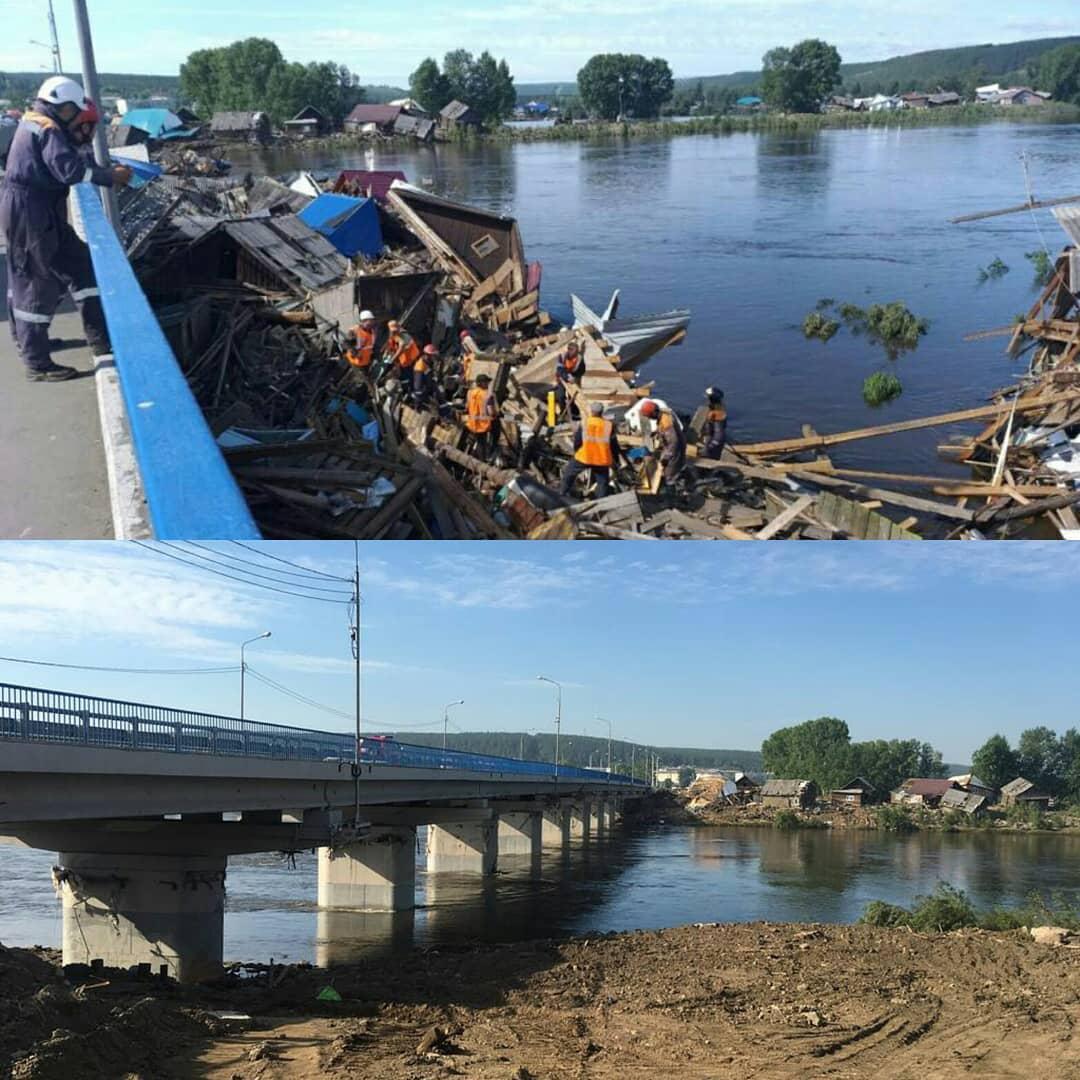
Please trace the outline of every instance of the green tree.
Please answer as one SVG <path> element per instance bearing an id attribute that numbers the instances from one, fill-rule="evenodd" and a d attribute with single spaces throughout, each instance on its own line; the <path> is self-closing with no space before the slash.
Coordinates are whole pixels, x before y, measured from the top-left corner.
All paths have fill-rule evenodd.
<path id="1" fill-rule="evenodd" d="M 472 104 L 468 100 L 471 91 L 470 80 L 474 64 L 472 54 L 463 48 L 446 52 L 443 62 L 443 74 L 450 92 L 450 100 L 457 99 Z"/>
<path id="2" fill-rule="evenodd" d="M 1020 774 L 1040 788 L 1051 794 L 1057 794 L 1062 788 L 1062 773 L 1060 755 L 1061 747 L 1056 733 L 1043 725 L 1023 731 L 1017 745 L 1018 766 Z"/>
<path id="3" fill-rule="evenodd" d="M 1080 104 L 1080 45 L 1073 44 L 1061 46 L 1044 54 L 1037 65 L 1035 81 L 1038 89 L 1049 92 L 1057 100 Z"/>
<path id="4" fill-rule="evenodd" d="M 895 740 L 875 740 L 851 744 L 851 774 L 861 776 L 872 784 L 880 796 L 884 796 L 899 787 L 905 779 L 916 776 L 935 777 L 941 769 L 941 755 L 928 745 L 915 739 Z"/>
<path id="5" fill-rule="evenodd" d="M 764 768 L 775 776 L 791 779 L 809 779 L 815 781 L 823 792 L 840 786 L 848 780 L 852 771 L 852 757 L 849 731 L 846 722 L 832 717 L 822 717 L 801 724 L 781 729 L 771 734 L 762 744 L 762 757 Z"/>
<path id="6" fill-rule="evenodd" d="M 790 48 L 774 48 L 763 57 L 762 95 L 768 104 L 785 112 L 816 113 L 839 82 L 840 55 L 835 47 L 818 39 L 807 39 Z"/>
<path id="7" fill-rule="evenodd" d="M 409 77 L 409 87 L 411 96 L 429 113 L 437 113 L 453 98 L 448 79 L 442 73 L 437 62 L 432 58 L 426 58 Z"/>
<path id="8" fill-rule="evenodd" d="M 577 82 L 583 105 L 591 114 L 607 120 L 614 120 L 621 114 L 641 118 L 650 118 L 658 116 L 663 105 L 672 98 L 674 87 L 674 80 L 668 62 L 661 58 L 648 59 L 638 54 L 599 54 L 592 57 L 578 73 Z"/>
<path id="9" fill-rule="evenodd" d="M 994 734 L 972 755 L 972 769 L 975 775 L 992 787 L 999 788 L 1017 777 L 1019 771 L 1016 756 L 1005 736 Z"/>

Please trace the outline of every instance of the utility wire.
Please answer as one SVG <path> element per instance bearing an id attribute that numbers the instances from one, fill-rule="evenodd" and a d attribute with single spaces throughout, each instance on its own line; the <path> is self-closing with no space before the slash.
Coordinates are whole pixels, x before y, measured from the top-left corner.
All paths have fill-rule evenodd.
<path id="1" fill-rule="evenodd" d="M 331 579 L 335 581 L 351 583 L 351 579 L 326 573 L 322 571 L 304 567 L 300 564 L 281 558 L 261 549 L 255 548 L 242 542 L 233 540 L 231 543 L 248 551 L 259 554 L 268 559 L 290 566 L 308 573 Z"/>
<path id="2" fill-rule="evenodd" d="M 315 709 L 349 720 L 354 719 L 349 713 L 331 706 L 313 700 L 283 685 L 255 670 L 249 663 L 246 667 L 247 673 L 261 682 L 283 694 Z"/>
<path id="3" fill-rule="evenodd" d="M 0 656 L 0 661 L 19 664 L 76 670 L 139 674 L 170 675 L 218 674 L 225 673 L 234 673 L 240 670 L 239 666 L 231 666 L 207 668 L 175 669 L 132 668 L 74 664 L 34 660 L 4 656 Z"/>
<path id="4" fill-rule="evenodd" d="M 200 548 L 204 551 L 209 551 L 234 563 L 239 563 L 245 566 L 253 566 L 260 570 L 270 570 L 286 578 L 299 578 L 299 581 L 282 581 L 282 584 L 295 585 L 299 588 L 311 581 L 317 581 L 321 579 L 328 581 L 337 581 L 347 585 L 351 581 L 347 578 L 334 578 L 317 571 L 306 570 L 301 572 L 294 570 L 281 570 L 267 563 L 260 563 L 256 558 L 245 558 L 241 555 L 231 555 L 227 552 L 188 539 L 187 543 L 194 548 Z M 240 543 L 240 540 L 232 540 L 231 543 Z M 251 570 L 245 570 L 244 573 L 251 573 Z M 319 576 L 314 578 L 313 573 Z"/>
<path id="5" fill-rule="evenodd" d="M 338 598 L 320 597 L 301 592 L 264 585 L 246 578 L 240 577 L 173 554 L 140 540 L 134 540 L 130 542 L 160 556 L 169 558 L 204 571 L 216 574 L 252 587 L 285 595 L 297 596 L 304 599 L 335 604 L 347 602 L 350 598 L 348 594 L 341 594 Z"/>
<path id="6" fill-rule="evenodd" d="M 175 545 L 163 542 L 167 546 L 197 559 L 223 566 L 229 570 L 234 570 L 239 573 L 273 582 L 278 585 L 284 585 L 308 591 L 339 594 L 339 588 L 331 588 L 321 585 L 310 585 L 284 580 L 275 571 L 274 575 L 261 574 L 254 571 L 239 569 L 210 556 L 191 551 L 180 545 Z M 194 547 L 209 551 L 213 553 L 214 549 L 189 541 L 189 547 Z"/>

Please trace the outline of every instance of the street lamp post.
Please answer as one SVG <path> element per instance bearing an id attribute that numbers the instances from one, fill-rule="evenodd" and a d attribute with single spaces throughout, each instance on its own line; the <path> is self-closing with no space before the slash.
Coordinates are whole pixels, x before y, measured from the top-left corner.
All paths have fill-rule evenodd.
<path id="1" fill-rule="evenodd" d="M 447 750 L 448 710 L 452 707 L 465 704 L 464 699 L 452 702 L 444 706 L 443 717 L 443 739 L 442 748 L 444 752 Z"/>
<path id="2" fill-rule="evenodd" d="M 613 725 L 611 721 L 601 717 L 597 716 L 594 721 L 599 724 L 606 724 L 608 729 L 607 767 L 607 770 L 610 776 L 612 770 L 612 756 L 613 734 Z"/>
<path id="3" fill-rule="evenodd" d="M 244 653 L 246 646 L 256 641 L 272 637 L 270 630 L 263 633 L 245 641 L 241 645 L 241 661 L 240 718 L 242 721 L 245 717 L 245 683 L 246 663 Z"/>
<path id="4" fill-rule="evenodd" d="M 556 687 L 557 695 L 557 708 L 555 720 L 555 777 L 557 782 L 559 773 L 560 755 L 560 749 L 559 745 L 560 739 L 561 717 L 561 684 L 555 680 L 542 675 L 538 675 L 537 680 L 548 682 Z"/>

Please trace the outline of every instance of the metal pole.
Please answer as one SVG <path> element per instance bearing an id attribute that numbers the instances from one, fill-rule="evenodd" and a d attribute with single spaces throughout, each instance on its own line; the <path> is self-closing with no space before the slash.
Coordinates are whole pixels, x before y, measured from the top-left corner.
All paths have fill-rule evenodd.
<path id="1" fill-rule="evenodd" d="M 62 74 L 62 64 L 61 55 L 55 20 L 52 0 L 49 0 L 49 21 L 51 37 L 53 59 L 54 73 L 58 74 Z"/>
<path id="2" fill-rule="evenodd" d="M 354 778 L 355 800 L 354 829 L 359 821 L 360 795 L 360 753 L 362 740 L 361 655 L 361 605 L 359 559 L 359 542 L 354 540 L 354 594 L 353 599 L 355 624 L 353 632 L 353 639 L 355 696 L 355 736 L 353 774 Z"/>
<path id="3" fill-rule="evenodd" d="M 636 744 L 631 744 L 631 775 L 632 779 L 636 779 Z"/>
<path id="4" fill-rule="evenodd" d="M 241 647 L 241 683 L 240 706 L 240 718 L 242 721 L 245 717 L 245 684 L 246 664 L 244 651 L 247 645 L 256 641 L 271 637 L 271 632 L 267 631 L 262 634 L 242 642 Z"/>
<path id="5" fill-rule="evenodd" d="M 101 102 L 87 7 L 85 0 L 74 0 L 74 12 L 83 69 L 83 85 L 86 93 L 100 108 Z M 101 193 L 105 214 L 113 228 L 119 232 L 119 209 L 116 192 L 113 188 L 102 188 Z M 104 168 L 111 168 L 111 162 L 102 125 L 98 123 L 94 136 L 94 156 L 98 165 Z"/>
<path id="6" fill-rule="evenodd" d="M 447 750 L 448 711 L 450 707 L 465 704 L 464 699 L 446 704 L 444 707 L 443 722 L 443 741 L 442 748 L 444 752 Z"/>
<path id="7" fill-rule="evenodd" d="M 555 780 L 558 780 L 560 761 L 560 740 L 561 718 L 561 684 L 557 684 L 557 709 L 555 729 Z"/>

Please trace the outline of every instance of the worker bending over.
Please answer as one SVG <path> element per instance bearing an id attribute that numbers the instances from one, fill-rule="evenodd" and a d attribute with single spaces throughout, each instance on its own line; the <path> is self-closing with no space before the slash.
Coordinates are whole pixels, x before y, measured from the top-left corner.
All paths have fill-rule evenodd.
<path id="1" fill-rule="evenodd" d="M 663 470 L 663 479 L 666 485 L 674 485 L 681 475 L 686 464 L 686 443 L 685 434 L 670 410 L 662 409 L 655 400 L 647 399 L 641 406 L 640 415 L 656 421 L 660 444 L 659 460 Z"/>
<path id="2" fill-rule="evenodd" d="M 702 457 L 719 460 L 726 444 L 727 411 L 724 402 L 724 392 L 714 387 L 709 387 L 706 392 L 707 409 L 701 435 Z"/>
<path id="3" fill-rule="evenodd" d="M 377 335 L 377 328 L 374 314 L 369 310 L 363 310 L 360 314 L 359 323 L 353 327 L 350 332 L 353 339 L 353 346 L 346 351 L 346 358 L 351 365 L 366 372 L 370 367 L 374 358 L 374 353 Z"/>
<path id="4" fill-rule="evenodd" d="M 400 381 L 403 389 L 410 375 L 410 370 L 420 355 L 419 346 L 397 320 L 392 320 L 387 323 L 388 338 L 384 347 L 384 360 L 390 373 Z"/>
<path id="5" fill-rule="evenodd" d="M 99 117 L 95 106 L 75 81 L 56 75 L 42 83 L 33 106 L 23 116 L 9 150 L 4 181 L 0 191 L 0 234 L 6 239 L 8 270 L 8 306 L 12 333 L 30 381 L 62 381 L 78 375 L 75 369 L 53 363 L 49 347 L 49 328 L 62 293 L 69 290 L 81 313 L 88 345 L 96 356 L 109 354 L 110 345 L 89 250 L 67 222 L 66 200 L 72 185 L 86 181 L 102 187 L 126 186 L 132 175 L 126 166 L 101 167 L 94 164 L 86 150 Z"/>
<path id="6" fill-rule="evenodd" d="M 470 433 L 470 448 L 472 453 L 482 460 L 487 461 L 498 437 L 498 416 L 495 398 L 490 389 L 490 376 L 481 373 L 476 378 L 474 387 L 468 391 L 465 425 Z"/>
<path id="7" fill-rule="evenodd" d="M 412 366 L 412 397 L 414 409 L 424 409 L 431 398 L 433 387 L 433 368 L 437 365 L 439 357 L 439 350 L 432 344 L 428 344 Z"/>
<path id="8" fill-rule="evenodd" d="M 576 478 L 587 468 L 590 473 L 590 477 L 595 483 L 595 498 L 602 499 L 608 494 L 611 471 L 619 457 L 620 451 L 614 424 L 611 420 L 604 417 L 604 405 L 600 402 L 591 402 L 589 408 L 589 417 L 576 426 L 574 437 L 574 455 L 562 473 L 559 491 L 561 495 L 568 495 Z"/>
<path id="9" fill-rule="evenodd" d="M 560 415 L 566 408 L 568 397 L 568 387 L 572 385 L 579 389 L 585 372 L 585 361 L 580 355 L 578 343 L 572 341 L 567 346 L 565 350 L 558 358 L 556 362 L 555 376 L 556 380 L 554 390 Z"/>

